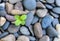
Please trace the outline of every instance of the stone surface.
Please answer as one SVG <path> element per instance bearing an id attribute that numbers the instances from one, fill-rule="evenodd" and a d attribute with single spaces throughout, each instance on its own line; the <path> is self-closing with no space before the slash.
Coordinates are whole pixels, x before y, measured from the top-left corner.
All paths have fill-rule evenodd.
<path id="1" fill-rule="evenodd" d="M 43 17 L 46 16 L 46 15 L 48 11 L 47 9 L 38 9 L 36 12 L 36 13 L 39 17 Z"/>
<path id="2" fill-rule="evenodd" d="M 6 20 L 4 17 L 0 17 L 0 26 L 3 26 L 5 24 Z"/>
<path id="3" fill-rule="evenodd" d="M 50 4 L 55 2 L 55 0 L 46 0 L 47 3 L 51 3 Z"/>
<path id="4" fill-rule="evenodd" d="M 1 3 L 1 0 L 0 1 Z"/>
<path id="5" fill-rule="evenodd" d="M 9 14 L 13 9 L 13 5 L 7 2 L 6 5 L 6 9 Z"/>
<path id="6" fill-rule="evenodd" d="M 30 33 L 28 29 L 26 27 L 22 26 L 20 29 L 20 32 L 25 35 L 30 35 Z"/>
<path id="7" fill-rule="evenodd" d="M 14 25 L 10 25 L 8 29 L 9 32 L 12 33 L 16 33 L 19 29 L 19 25 L 18 27 Z"/>
<path id="8" fill-rule="evenodd" d="M 1 39 L 3 41 L 15 41 L 15 36 L 11 34 Z"/>
<path id="9" fill-rule="evenodd" d="M 18 41 L 29 41 L 29 38 L 26 36 L 22 36 L 24 35 L 20 36 L 19 36 L 17 40 Z"/>
<path id="10" fill-rule="evenodd" d="M 34 31 L 35 35 L 37 38 L 41 38 L 43 35 L 43 33 L 42 28 L 40 23 L 36 23 L 34 26 Z"/>
<path id="11" fill-rule="evenodd" d="M 60 6 L 60 0 L 56 0 L 56 5 L 59 6 Z"/>
<path id="12" fill-rule="evenodd" d="M 39 41 L 50 41 L 50 40 L 49 36 L 46 35 L 42 37 Z"/>
<path id="13" fill-rule="evenodd" d="M 34 10 L 36 7 L 36 1 L 34 0 L 24 0 L 23 3 L 24 7 L 28 10 Z"/>
<path id="14" fill-rule="evenodd" d="M 52 41 L 60 41 L 60 38 L 54 38 L 54 40 Z"/>

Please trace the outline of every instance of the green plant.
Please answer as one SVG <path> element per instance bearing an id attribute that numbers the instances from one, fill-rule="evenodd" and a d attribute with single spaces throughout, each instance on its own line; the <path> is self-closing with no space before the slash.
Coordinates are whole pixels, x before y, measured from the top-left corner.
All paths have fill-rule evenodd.
<path id="1" fill-rule="evenodd" d="M 27 15 L 23 15 L 19 16 L 20 15 L 16 15 L 13 17 L 17 20 L 13 22 L 15 23 L 14 24 L 17 26 L 21 25 L 25 25 L 25 21 L 27 17 Z"/>

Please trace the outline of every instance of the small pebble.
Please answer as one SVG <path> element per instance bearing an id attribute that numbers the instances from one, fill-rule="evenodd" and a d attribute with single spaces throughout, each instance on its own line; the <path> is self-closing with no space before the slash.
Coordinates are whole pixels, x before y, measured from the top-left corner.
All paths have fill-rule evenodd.
<path id="1" fill-rule="evenodd" d="M 15 36 L 11 34 L 7 36 L 1 39 L 1 40 L 6 41 L 15 41 Z"/>
<path id="2" fill-rule="evenodd" d="M 42 37 L 39 41 L 50 41 L 50 40 L 49 36 L 46 35 Z"/>
<path id="3" fill-rule="evenodd" d="M 36 7 L 36 1 L 34 0 L 24 0 L 23 3 L 24 7 L 28 10 L 34 10 Z"/>
<path id="4" fill-rule="evenodd" d="M 26 27 L 22 26 L 20 29 L 20 32 L 25 35 L 30 35 L 30 33 L 28 29 Z"/>
<path id="5" fill-rule="evenodd" d="M 38 9 L 36 12 L 37 16 L 42 17 L 46 16 L 46 15 L 48 11 L 47 9 Z"/>
<path id="6" fill-rule="evenodd" d="M 14 25 L 10 25 L 8 29 L 9 32 L 12 33 L 16 33 L 19 29 L 19 25 L 18 27 Z"/>
<path id="7" fill-rule="evenodd" d="M 19 36 L 17 40 L 18 41 L 29 41 L 29 38 L 26 36 L 22 36 L 24 35 L 20 36 Z"/>
<path id="8" fill-rule="evenodd" d="M 54 38 L 54 40 L 52 41 L 60 41 L 60 38 Z"/>
<path id="9" fill-rule="evenodd" d="M 51 23 L 53 21 L 53 17 L 49 15 L 46 15 L 42 20 L 42 28 L 44 28 L 44 29 L 48 27 Z"/>
<path id="10" fill-rule="evenodd" d="M 43 35 L 43 33 L 42 28 L 40 23 L 36 23 L 34 26 L 34 31 L 35 35 L 37 38 L 41 38 Z"/>
<path id="11" fill-rule="evenodd" d="M 0 26 L 3 26 L 5 24 L 6 20 L 4 17 L 0 17 Z"/>
<path id="12" fill-rule="evenodd" d="M 56 0 L 56 5 L 59 6 L 60 6 L 60 0 Z"/>

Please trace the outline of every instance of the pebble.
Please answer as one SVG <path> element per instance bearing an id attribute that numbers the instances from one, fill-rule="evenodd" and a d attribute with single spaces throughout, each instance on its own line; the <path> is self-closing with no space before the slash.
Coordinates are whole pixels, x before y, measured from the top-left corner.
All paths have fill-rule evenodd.
<path id="1" fill-rule="evenodd" d="M 48 9 L 52 9 L 54 7 L 52 5 L 46 4 L 45 5 Z"/>
<path id="2" fill-rule="evenodd" d="M 0 34 L 0 39 L 8 35 L 10 33 L 7 32 L 3 32 L 5 33 Z"/>
<path id="3" fill-rule="evenodd" d="M 1 3 L 0 6 L 4 7 L 2 8 L 5 9 L 5 3 Z"/>
<path id="4" fill-rule="evenodd" d="M 0 1 L 1 3 L 1 0 Z"/>
<path id="5" fill-rule="evenodd" d="M 54 38 L 54 40 L 52 41 L 60 41 L 60 38 Z"/>
<path id="6" fill-rule="evenodd" d="M 37 16 L 34 16 L 32 23 L 33 24 L 34 24 L 39 20 Z"/>
<path id="7" fill-rule="evenodd" d="M 9 14 L 13 9 L 13 5 L 7 2 L 6 3 L 6 9 Z"/>
<path id="8" fill-rule="evenodd" d="M 57 31 L 56 30 L 56 29 L 51 26 L 50 25 L 47 29 L 47 33 L 49 37 L 57 37 L 58 35 Z"/>
<path id="9" fill-rule="evenodd" d="M 58 14 L 60 14 L 60 7 L 56 7 L 52 9 L 52 11 Z"/>
<path id="10" fill-rule="evenodd" d="M 42 17 L 46 16 L 46 15 L 48 11 L 47 9 L 38 9 L 36 12 L 37 16 Z"/>
<path id="11" fill-rule="evenodd" d="M 20 28 L 20 32 L 25 35 L 30 35 L 30 33 L 28 29 L 29 28 L 27 28 L 23 26 Z"/>
<path id="12" fill-rule="evenodd" d="M 34 13 L 33 12 L 29 12 L 27 15 L 26 24 L 24 25 L 29 26 L 31 25 L 29 24 L 31 24 L 34 17 Z"/>
<path id="13" fill-rule="evenodd" d="M 15 9 L 20 10 L 24 11 L 23 10 L 23 7 L 21 2 L 17 2 L 15 5 Z"/>
<path id="14" fill-rule="evenodd" d="M 55 2 L 55 0 L 46 0 L 46 2 L 51 4 Z"/>
<path id="15" fill-rule="evenodd" d="M 3 26 L 5 24 L 6 20 L 4 17 L 0 17 L 0 26 Z"/>
<path id="16" fill-rule="evenodd" d="M 52 23 L 54 27 L 58 24 L 59 24 L 59 22 L 57 18 L 55 18 Z"/>
<path id="17" fill-rule="evenodd" d="M 60 6 L 60 0 L 56 0 L 56 5 L 59 6 Z"/>
<path id="18" fill-rule="evenodd" d="M 14 25 L 10 25 L 8 29 L 9 32 L 12 33 L 16 33 L 19 29 L 19 25 L 18 27 Z"/>
<path id="19" fill-rule="evenodd" d="M 50 40 L 49 36 L 46 35 L 42 37 L 39 41 L 50 41 Z"/>
<path id="20" fill-rule="evenodd" d="M 60 24 L 56 24 L 56 29 L 59 35 L 60 35 Z"/>
<path id="21" fill-rule="evenodd" d="M 0 34 L 3 34 L 1 32 L 0 30 Z"/>
<path id="22" fill-rule="evenodd" d="M 10 0 L 8 1 L 12 4 L 18 3 L 16 2 L 22 1 L 20 0 L 12 0 L 14 1 Z"/>
<path id="23" fill-rule="evenodd" d="M 36 5 L 37 8 L 46 8 L 42 2 L 37 2 Z"/>
<path id="24" fill-rule="evenodd" d="M 6 41 L 15 41 L 15 36 L 11 34 L 7 36 L 1 39 L 1 40 Z"/>
<path id="25" fill-rule="evenodd" d="M 23 3 L 24 7 L 28 10 L 30 10 L 30 11 L 35 9 L 36 7 L 36 1 L 34 0 L 24 0 Z"/>
<path id="26" fill-rule="evenodd" d="M 46 30 L 43 29 L 43 35 L 46 35 L 47 31 L 46 33 Z"/>
<path id="27" fill-rule="evenodd" d="M 6 22 L 2 27 L 3 30 L 5 30 L 9 27 L 10 23 L 11 22 L 7 21 Z"/>
<path id="28" fill-rule="evenodd" d="M 19 36 L 17 40 L 18 41 L 29 41 L 29 38 L 27 36 L 21 35 L 23 36 Z"/>
<path id="29" fill-rule="evenodd" d="M 43 33 L 42 28 L 40 23 L 36 23 L 34 26 L 34 31 L 35 35 L 37 38 L 41 38 L 43 35 Z"/>
<path id="30" fill-rule="evenodd" d="M 51 23 L 53 21 L 53 17 L 49 15 L 46 15 L 42 20 L 42 28 L 46 29 Z"/>
<path id="31" fill-rule="evenodd" d="M 12 22 L 16 20 L 15 19 L 14 16 L 10 15 L 7 15 L 5 16 L 7 20 Z"/>

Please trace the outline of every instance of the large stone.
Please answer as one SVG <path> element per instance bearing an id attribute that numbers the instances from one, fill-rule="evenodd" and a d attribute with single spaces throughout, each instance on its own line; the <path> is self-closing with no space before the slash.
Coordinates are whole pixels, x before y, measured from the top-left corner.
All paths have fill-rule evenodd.
<path id="1" fill-rule="evenodd" d="M 15 41 L 15 36 L 11 34 L 1 39 L 3 41 Z"/>
<path id="2" fill-rule="evenodd" d="M 35 35 L 37 38 L 41 38 L 43 35 L 43 33 L 42 28 L 40 23 L 36 23 L 34 26 L 34 31 Z"/>
<path id="3" fill-rule="evenodd" d="M 29 38 L 26 36 L 22 36 L 24 35 L 20 36 L 19 36 L 17 40 L 18 41 L 29 41 Z"/>

